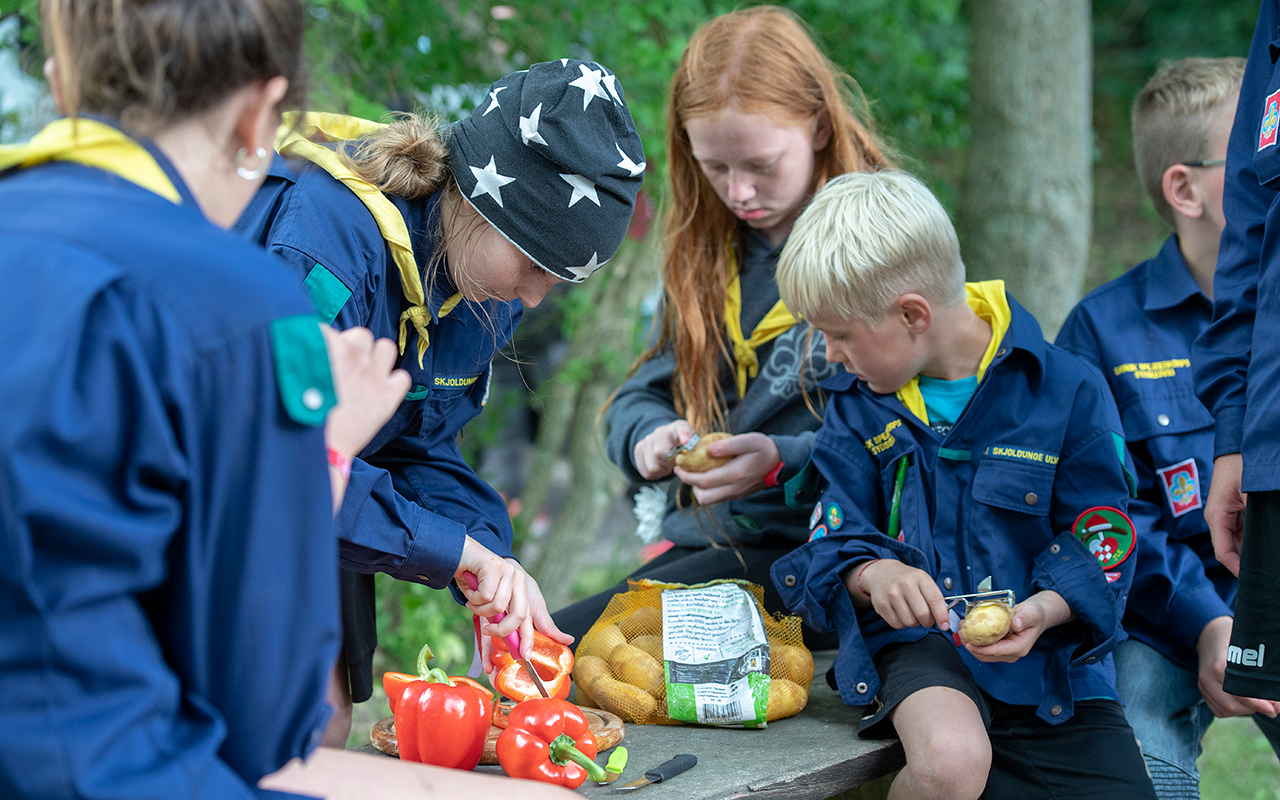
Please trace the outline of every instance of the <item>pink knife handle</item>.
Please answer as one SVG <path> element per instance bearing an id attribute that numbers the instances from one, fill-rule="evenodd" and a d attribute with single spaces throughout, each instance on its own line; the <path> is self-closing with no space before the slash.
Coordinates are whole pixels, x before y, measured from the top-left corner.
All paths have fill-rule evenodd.
<path id="1" fill-rule="evenodd" d="M 520 658 L 520 640 L 518 631 L 512 631 L 504 640 L 511 654 L 516 658 Z M 464 574 L 464 578 L 469 588 L 474 592 L 478 587 L 478 578 L 471 572 L 467 570 Z M 489 618 L 490 622 L 496 624 L 506 617 L 505 612 L 500 612 Z"/>

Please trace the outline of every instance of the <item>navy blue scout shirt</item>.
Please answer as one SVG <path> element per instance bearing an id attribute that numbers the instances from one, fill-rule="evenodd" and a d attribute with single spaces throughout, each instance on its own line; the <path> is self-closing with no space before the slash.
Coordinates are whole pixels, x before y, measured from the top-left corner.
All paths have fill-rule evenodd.
<path id="1" fill-rule="evenodd" d="M 498 556 L 510 557 L 513 534 L 505 504 L 496 491 L 477 476 L 464 460 L 455 438 L 462 427 L 479 413 L 487 397 L 490 363 L 496 352 L 509 340 L 523 311 L 520 303 L 462 301 L 448 316 L 438 317 L 442 304 L 456 292 L 441 261 L 439 269 L 423 278 L 433 322 L 428 325 L 430 343 L 420 368 L 413 328 L 399 366 L 410 373 L 413 387 L 396 413 L 355 461 L 337 523 L 341 566 L 360 573 L 386 572 L 396 578 L 443 589 L 452 581 L 467 534 Z M 363 325 L 377 336 L 397 340 L 400 314 L 407 304 L 402 295 L 398 269 L 371 213 L 354 193 L 323 170 L 305 162 L 288 161 L 276 155 L 267 180 L 237 224 L 236 231 L 283 259 L 306 285 L 322 319 L 340 329 Z M 425 270 L 436 263 L 431 241 L 438 220 L 438 195 L 411 201 L 389 196 L 404 218 L 413 240 L 417 264 Z"/>
<path id="2" fill-rule="evenodd" d="M 1228 148 L 1223 203 L 1225 223 L 1214 280 L 1214 321 L 1198 339 L 1193 352 L 1196 392 L 1215 418 L 1215 456 L 1239 452 L 1243 457 L 1243 492 L 1280 490 L 1280 285 L 1280 203 L 1276 202 L 1280 184 L 1280 72 L 1276 65 L 1280 50 L 1280 2 L 1264 0 L 1251 46 Z"/>
<path id="3" fill-rule="evenodd" d="M 834 670 L 843 700 L 850 705 L 869 704 L 881 685 L 871 657 L 890 642 L 919 640 L 930 628 L 893 629 L 872 609 L 857 613 L 840 576 L 855 564 L 871 558 L 893 558 L 932 574 L 944 595 L 971 593 L 990 575 L 993 589 L 1013 589 L 1019 602 L 1046 588 L 1061 594 L 1078 618 L 1044 632 L 1028 655 L 1013 663 L 981 663 L 961 647 L 959 651 L 981 688 L 1004 703 L 1036 706 L 1039 717 L 1054 725 L 1072 717 L 1074 699 L 1116 697 L 1110 651 L 1120 635 L 1120 621 L 1135 559 L 1120 563 L 1116 580 L 1109 583 L 1097 560 L 1070 531 L 1078 515 L 1095 505 L 1125 509 L 1129 498 L 1123 441 L 1116 407 L 1097 370 L 1045 342 L 1040 327 L 1030 314 L 1008 297 L 1012 320 L 968 407 L 943 438 L 893 396 L 873 393 L 848 371 L 821 384 L 831 394 L 811 461 L 827 484 L 813 518 L 828 531 L 776 562 L 771 574 L 785 602 L 813 628 L 838 632 L 841 644 Z M 901 502 L 901 541 L 884 535 L 899 459 L 911 458 Z M 796 499 L 811 504 L 817 493 L 805 491 Z"/>
<path id="4" fill-rule="evenodd" d="M 1138 498 L 1130 503 L 1130 514 L 1140 538 L 1136 571 L 1123 622 L 1126 632 L 1190 670 L 1198 669 L 1196 642 L 1203 628 L 1214 618 L 1230 614 L 1237 582 L 1215 557 L 1202 510 L 1213 467 L 1213 419 L 1194 394 L 1190 356 L 1193 341 L 1209 325 L 1212 305 L 1196 283 L 1179 250 L 1176 237 L 1170 235 L 1157 256 L 1088 294 L 1068 316 L 1055 342 L 1101 369 L 1117 402 L 1138 477 Z"/>
<path id="5" fill-rule="evenodd" d="M 322 424 L 332 390 L 324 348 L 310 303 L 291 275 L 263 252 L 207 222 L 173 170 L 168 171 L 184 200 L 180 206 L 112 174 L 67 162 L 21 169 L 0 179 L 0 470 L 0 797 L 79 797 L 252 798 L 258 778 L 309 752 L 330 714 L 323 697 L 339 644 L 337 569 Z M 294 384 L 286 367 L 322 363 L 323 385 Z M 308 340 L 319 348 L 300 359 L 295 346 Z"/>

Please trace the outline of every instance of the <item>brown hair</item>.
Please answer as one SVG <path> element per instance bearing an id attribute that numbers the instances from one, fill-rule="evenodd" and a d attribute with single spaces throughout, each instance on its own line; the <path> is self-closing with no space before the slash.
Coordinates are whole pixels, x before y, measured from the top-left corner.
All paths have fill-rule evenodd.
<path id="1" fill-rule="evenodd" d="M 885 147 L 873 132 L 865 101 L 856 83 L 821 53 L 797 16 L 790 11 L 767 5 L 731 12 L 707 22 L 693 34 L 672 80 L 668 106 L 668 143 L 671 189 L 664 220 L 664 264 L 665 304 L 656 345 L 641 356 L 633 370 L 665 348 L 674 350 L 676 362 L 672 388 L 676 411 L 702 432 L 724 427 L 723 394 L 719 381 L 719 358 L 729 354 L 724 337 L 724 306 L 727 280 L 726 261 L 738 221 L 719 199 L 694 158 L 685 126 L 689 120 L 717 113 L 731 106 L 746 113 L 762 113 L 787 124 L 810 123 L 825 109 L 832 127 L 830 143 L 816 155 L 810 195 L 836 174 L 892 167 Z"/>
<path id="2" fill-rule="evenodd" d="M 1132 111 L 1135 163 L 1141 180 L 1161 217 L 1170 225 L 1174 225 L 1174 213 L 1163 193 L 1163 176 L 1170 166 L 1184 162 L 1202 160 L 1207 157 L 1210 140 L 1220 125 L 1232 122 L 1220 112 L 1238 97 L 1246 61 L 1238 57 L 1223 58 L 1189 58 L 1162 65 L 1135 98 Z"/>
<path id="3" fill-rule="evenodd" d="M 41 15 L 46 51 L 55 58 L 63 110 L 70 117 L 83 112 L 105 116 L 138 133 L 153 133 L 186 116 L 209 109 L 246 85 L 283 75 L 290 83 L 281 107 L 302 108 L 307 91 L 303 53 L 304 12 L 298 0 L 41 0 Z"/>
<path id="4" fill-rule="evenodd" d="M 357 175 L 384 193 L 408 199 L 423 197 L 432 193 L 448 175 L 447 152 L 439 117 L 401 112 L 395 115 L 394 121 L 370 135 L 343 145 L 339 150 L 340 155 Z"/>

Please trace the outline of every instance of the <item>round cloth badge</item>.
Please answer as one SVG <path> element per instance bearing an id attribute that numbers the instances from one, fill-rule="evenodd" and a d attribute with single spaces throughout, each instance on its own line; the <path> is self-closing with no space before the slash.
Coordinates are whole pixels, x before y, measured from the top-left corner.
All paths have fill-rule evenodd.
<path id="1" fill-rule="evenodd" d="M 823 505 L 820 500 L 815 506 L 810 518 L 808 526 L 811 530 L 821 522 L 823 517 Z"/>
<path id="2" fill-rule="evenodd" d="M 836 531 L 842 526 L 844 521 L 842 509 L 836 503 L 830 503 L 826 509 L 826 519 L 831 531 Z"/>
<path id="3" fill-rule="evenodd" d="M 810 542 L 828 535 L 828 530 L 826 525 L 821 524 L 814 528 L 809 539 Z"/>
<path id="4" fill-rule="evenodd" d="M 1084 511 L 1073 523 L 1072 532 L 1098 560 L 1101 567 L 1105 570 L 1110 570 L 1122 563 L 1133 552 L 1135 540 L 1135 531 L 1133 523 L 1125 513 L 1110 507 L 1096 507 Z"/>

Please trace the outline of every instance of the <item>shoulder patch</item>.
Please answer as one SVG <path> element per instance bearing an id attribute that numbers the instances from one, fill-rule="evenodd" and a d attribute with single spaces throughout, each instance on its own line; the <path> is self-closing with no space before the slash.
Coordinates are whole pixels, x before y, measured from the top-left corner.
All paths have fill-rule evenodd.
<path id="1" fill-rule="evenodd" d="M 1200 487 L 1196 462 L 1193 457 L 1184 461 L 1156 470 L 1175 518 L 1202 507 Z"/>
<path id="2" fill-rule="evenodd" d="M 810 542 L 828 536 L 828 530 L 825 525 L 819 524 L 812 532 L 809 539 Z"/>
<path id="3" fill-rule="evenodd" d="M 1133 550 L 1135 542 L 1135 531 L 1132 521 L 1123 511 L 1109 507 L 1095 507 L 1082 512 L 1072 525 L 1073 535 L 1096 557 L 1104 571 L 1113 569 L 1126 560 Z"/>
<path id="4" fill-rule="evenodd" d="M 321 264 L 316 263 L 309 273 L 304 283 L 320 320 L 326 324 L 331 324 L 351 296 L 351 291 L 334 274 Z"/>
<path id="5" fill-rule="evenodd" d="M 327 351 L 317 318 L 313 315 L 304 314 L 273 320 L 270 328 L 277 381 L 282 403 L 290 418 L 302 425 L 315 426 L 323 424 L 328 412 L 336 403 Z"/>

